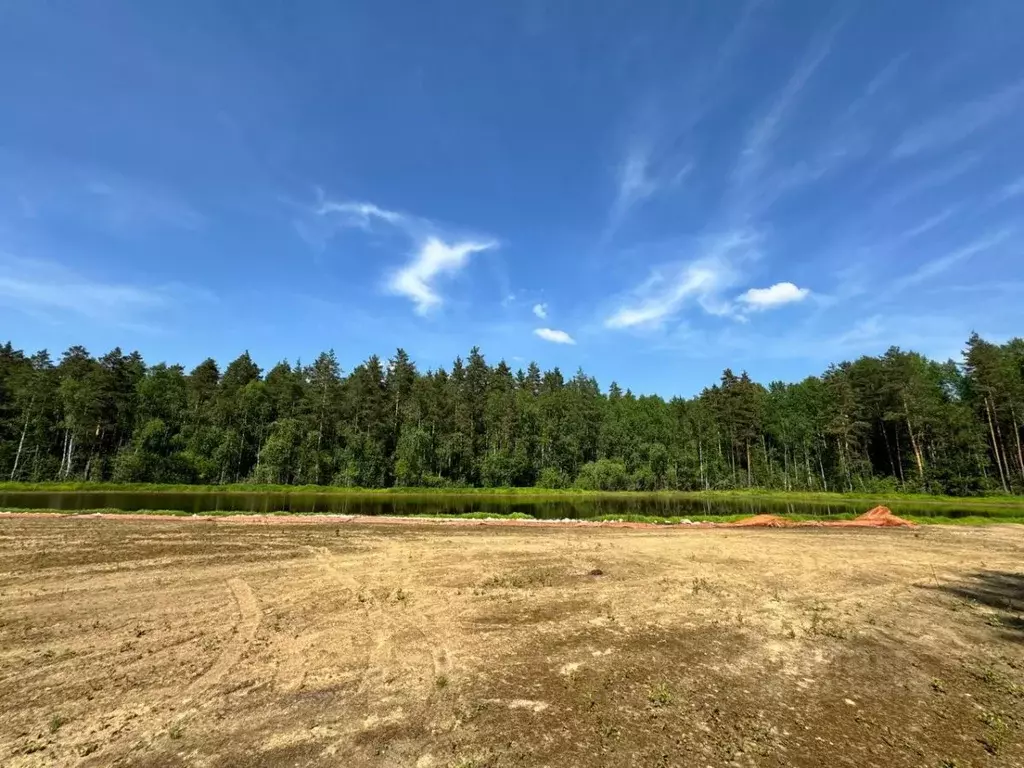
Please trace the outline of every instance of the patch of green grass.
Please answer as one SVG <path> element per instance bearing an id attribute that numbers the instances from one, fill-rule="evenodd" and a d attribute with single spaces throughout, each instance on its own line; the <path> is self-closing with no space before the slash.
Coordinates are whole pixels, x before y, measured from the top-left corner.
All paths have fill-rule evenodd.
<path id="1" fill-rule="evenodd" d="M 65 717 L 59 714 L 54 714 L 49 721 L 48 727 L 51 734 L 55 734 L 67 721 Z"/>
<path id="2" fill-rule="evenodd" d="M 936 515 L 898 514 L 902 518 L 920 525 L 940 525 L 973 526 L 1004 524 L 1024 524 L 1024 514 L 1000 514 L 993 516 L 984 516 L 974 515 L 955 517 Z"/>
<path id="3" fill-rule="evenodd" d="M 648 693 L 648 700 L 653 707 L 660 708 L 665 707 L 671 704 L 673 698 L 670 690 L 666 683 L 662 682 L 651 689 Z"/>
<path id="4" fill-rule="evenodd" d="M 987 752 L 993 755 L 998 753 L 1005 738 L 1008 728 L 1004 720 L 996 713 L 989 711 L 985 711 L 979 716 L 979 720 L 986 725 L 987 729 L 979 739 L 980 742 Z"/>
<path id="5" fill-rule="evenodd" d="M 168 735 L 170 739 L 174 740 L 178 740 L 182 738 L 184 734 L 184 729 L 182 725 L 177 722 L 169 727 L 168 731 Z"/>

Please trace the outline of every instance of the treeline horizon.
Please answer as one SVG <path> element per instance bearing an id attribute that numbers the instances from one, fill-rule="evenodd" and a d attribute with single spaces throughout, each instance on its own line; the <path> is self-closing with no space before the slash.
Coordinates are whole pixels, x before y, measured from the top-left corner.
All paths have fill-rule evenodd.
<path id="1" fill-rule="evenodd" d="M 605 391 L 581 369 L 568 380 L 557 367 L 543 373 L 535 363 L 514 372 L 503 360 L 491 366 L 477 347 L 450 367 L 421 372 L 401 348 L 386 362 L 375 355 L 345 374 L 331 350 L 308 365 L 281 362 L 264 373 L 245 352 L 222 369 L 210 358 L 187 372 L 182 365 L 146 364 L 139 353 L 116 349 L 98 358 L 73 345 L 55 362 L 46 350 L 29 355 L 8 343 L 0 348 L 0 481 L 94 481 L 183 484 L 253 483 L 355 487 L 530 487 L 599 490 L 701 490 L 757 488 L 788 491 L 913 492 L 958 495 L 1024 492 L 1021 421 L 1024 417 L 1024 339 L 994 345 L 975 334 L 967 341 L 963 364 L 937 361 L 893 347 L 883 355 L 830 365 L 824 373 L 793 383 L 773 382 L 765 386 L 726 368 L 719 381 L 692 398 L 637 396 L 613 381 Z"/>

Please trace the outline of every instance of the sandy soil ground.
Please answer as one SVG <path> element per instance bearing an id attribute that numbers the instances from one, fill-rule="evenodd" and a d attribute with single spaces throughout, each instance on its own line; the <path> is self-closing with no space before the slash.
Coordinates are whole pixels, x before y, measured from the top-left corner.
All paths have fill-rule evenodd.
<path id="1" fill-rule="evenodd" d="M 309 523 L 108 519 L 24 517 L 0 519 L 0 764 L 8 766 L 396 766 L 477 768 L 507 766 L 1024 766 L 1024 530 L 1019 527 L 884 529 L 742 529 L 656 530 Z"/>

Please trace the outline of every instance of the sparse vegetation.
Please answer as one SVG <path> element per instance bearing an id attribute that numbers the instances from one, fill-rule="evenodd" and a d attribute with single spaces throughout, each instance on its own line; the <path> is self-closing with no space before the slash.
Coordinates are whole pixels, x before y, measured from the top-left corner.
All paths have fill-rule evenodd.
<path id="1" fill-rule="evenodd" d="M 986 730 L 979 738 L 986 751 L 993 755 L 998 754 L 1006 736 L 1008 730 L 1007 725 L 1001 716 L 996 713 L 989 711 L 985 711 L 978 718 L 986 725 Z"/>
<path id="2" fill-rule="evenodd" d="M 50 719 L 48 724 L 49 732 L 52 734 L 56 734 L 67 721 L 65 717 L 59 714 L 54 714 Z"/>
<path id="3" fill-rule="evenodd" d="M 692 582 L 691 589 L 693 595 L 698 595 L 702 593 L 708 593 L 712 594 L 716 592 L 716 588 L 707 578 L 701 577 L 695 577 Z"/>
<path id="4" fill-rule="evenodd" d="M 1019 717 L 1023 672 L 1012 613 L 997 632 L 982 625 L 992 601 L 980 588 L 1016 584 L 1008 578 L 972 581 L 973 563 L 985 563 L 985 573 L 1019 572 L 1019 534 L 1011 530 L 933 531 L 917 539 L 905 531 L 721 530 L 669 536 L 621 529 L 450 528 L 370 525 L 108 520 L 5 518 L 0 547 L 7 644 L 0 662 L 0 701 L 33 703 L 0 709 L 0 753 L 26 763 L 71 764 L 83 756 L 101 762 L 354 765 L 381 761 L 441 768 L 459 764 L 483 766 L 608 765 L 674 765 L 700 754 L 699 764 L 784 762 L 795 753 L 811 765 L 868 748 L 876 762 L 900 768 L 940 765 L 1024 764 Z M 936 636 L 973 650 L 970 659 L 937 652 Z M 979 601 L 977 611 L 950 612 L 946 594 Z M 45 724 L 54 714 L 73 715 L 73 723 L 50 735 Z M 58 662 L 65 651 L 77 653 L 74 663 Z"/>
<path id="5" fill-rule="evenodd" d="M 665 707 L 671 704 L 673 699 L 672 694 L 667 684 L 662 682 L 651 689 L 648 693 L 648 699 L 652 706 L 657 707 Z"/>

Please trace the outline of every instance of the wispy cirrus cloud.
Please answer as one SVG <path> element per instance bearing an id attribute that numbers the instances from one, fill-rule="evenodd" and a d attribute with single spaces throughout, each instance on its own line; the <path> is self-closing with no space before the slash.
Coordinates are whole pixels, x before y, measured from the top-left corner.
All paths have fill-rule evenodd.
<path id="1" fill-rule="evenodd" d="M 956 214 L 959 207 L 954 205 L 948 207 L 936 214 L 927 218 L 916 225 L 902 232 L 895 240 L 893 244 L 903 243 L 918 237 L 927 233 L 938 227 Z"/>
<path id="2" fill-rule="evenodd" d="M 910 273 L 894 281 L 889 292 L 892 295 L 942 274 L 957 264 L 980 254 L 990 251 L 1007 242 L 1013 233 L 1013 229 L 1005 228 L 984 235 L 970 243 L 945 255 L 926 262 Z"/>
<path id="3" fill-rule="evenodd" d="M 156 186 L 107 175 L 94 178 L 86 183 L 85 190 L 90 200 L 86 202 L 86 208 L 94 206 L 93 216 L 116 232 L 125 233 L 156 228 L 173 228 L 196 231 L 206 226 L 206 218 L 187 202 L 181 198 Z"/>
<path id="4" fill-rule="evenodd" d="M 296 203 L 289 203 L 299 210 L 292 223 L 298 235 L 312 247 L 322 251 L 339 232 L 350 229 L 371 233 L 376 225 L 383 225 L 404 232 L 410 239 L 423 240 L 433 229 L 431 222 L 402 212 L 386 209 L 369 202 L 349 200 L 339 201 L 328 199 L 322 189 L 316 188 L 317 202 L 312 206 Z"/>
<path id="5" fill-rule="evenodd" d="M 208 292 L 177 284 L 146 286 L 117 281 L 105 281 L 90 277 L 64 265 L 50 261 L 20 257 L 0 252 L 0 303 L 13 309 L 50 320 L 82 318 L 118 326 L 151 327 L 156 314 L 190 301 L 204 301 L 212 298 Z"/>
<path id="6" fill-rule="evenodd" d="M 546 328 L 538 328 L 534 330 L 534 334 L 540 338 L 546 341 L 558 344 L 575 345 L 576 341 L 566 331 L 562 330 Z"/>
<path id="7" fill-rule="evenodd" d="M 398 226 L 406 225 L 409 218 L 395 211 L 383 209 L 371 203 L 363 202 L 338 202 L 322 200 L 315 213 L 320 216 L 337 216 L 336 222 L 337 226 L 349 226 L 369 229 L 371 222 L 375 219 Z"/>
<path id="8" fill-rule="evenodd" d="M 844 114 L 845 119 L 859 114 L 880 91 L 892 81 L 909 56 L 907 51 L 891 59 L 868 83 L 861 94 L 851 103 Z"/>
<path id="9" fill-rule="evenodd" d="M 1024 92 L 1024 81 L 1020 81 L 981 98 L 964 104 L 944 114 L 939 115 L 905 131 L 892 150 L 892 157 L 899 159 L 942 149 L 959 142 L 982 130 L 1021 107 L 1021 97 Z"/>
<path id="10" fill-rule="evenodd" d="M 881 196 L 878 202 L 879 207 L 884 210 L 918 196 L 938 190 L 974 170 L 981 162 L 981 155 L 976 152 L 969 152 L 953 158 L 948 162 L 925 171 L 897 185 Z"/>
<path id="11" fill-rule="evenodd" d="M 834 38 L 844 24 L 843 20 L 833 24 L 817 36 L 784 86 L 765 113 L 749 129 L 733 171 L 734 190 L 742 197 L 750 197 L 771 162 L 772 148 L 788 115 L 800 97 L 803 90 L 831 51 Z"/>
<path id="12" fill-rule="evenodd" d="M 1022 176 L 1003 186 L 999 191 L 996 199 L 1000 202 L 1024 195 L 1024 176 Z"/>
<path id="13" fill-rule="evenodd" d="M 646 137 L 637 135 L 631 138 L 625 154 L 616 171 L 616 194 L 608 214 L 602 242 L 610 240 L 633 212 L 658 193 L 679 186 L 693 169 L 693 163 L 673 155 L 663 156 L 656 143 Z"/>
<path id="14" fill-rule="evenodd" d="M 41 226 L 70 221 L 118 237 L 143 235 L 159 230 L 201 231 L 207 223 L 206 217 L 185 198 L 157 182 L 135 178 L 108 170 L 85 166 L 67 166 L 7 153 L 0 153 L 0 217 L 8 210 L 15 219 Z"/>
<path id="15" fill-rule="evenodd" d="M 350 229 L 369 231 L 378 223 L 403 234 L 414 245 L 409 260 L 402 266 L 389 272 L 385 280 L 385 289 L 392 294 L 406 297 L 411 301 L 417 314 L 425 315 L 444 302 L 437 286 L 438 282 L 461 271 L 475 254 L 498 248 L 498 241 L 490 238 L 445 235 L 438 225 L 428 219 L 384 208 L 365 201 L 330 201 L 318 190 L 319 201 L 312 211 L 312 223 L 309 216 L 295 221 L 298 234 L 309 241 L 315 232 L 314 244 L 322 246 L 339 230 Z"/>
<path id="16" fill-rule="evenodd" d="M 618 171 L 617 180 L 617 192 L 610 216 L 612 222 L 617 224 L 634 207 L 655 193 L 660 185 L 651 175 L 650 170 L 652 147 L 647 143 L 635 142 L 628 150 Z"/>
<path id="17" fill-rule="evenodd" d="M 758 237 L 747 231 L 734 231 L 706 240 L 696 258 L 671 263 L 654 269 L 646 280 L 621 301 L 617 309 L 605 319 L 604 326 L 610 329 L 622 329 L 638 327 L 658 327 L 681 312 L 688 304 L 694 303 L 708 314 L 723 316 L 732 314 L 732 303 L 723 297 L 723 293 L 737 283 L 740 277 L 738 265 L 757 256 Z"/>

